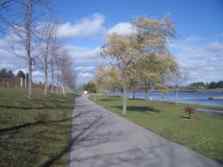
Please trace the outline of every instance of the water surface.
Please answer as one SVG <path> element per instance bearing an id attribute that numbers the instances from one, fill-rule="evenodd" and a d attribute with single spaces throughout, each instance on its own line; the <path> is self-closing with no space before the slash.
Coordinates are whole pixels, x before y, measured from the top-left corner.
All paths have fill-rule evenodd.
<path id="1" fill-rule="evenodd" d="M 189 91 L 180 91 L 174 92 L 176 91 L 166 93 L 166 94 L 161 93 L 158 91 L 150 91 L 149 96 L 149 98 L 150 100 L 161 101 L 176 102 L 194 104 L 210 105 L 217 106 L 223 106 L 223 99 L 218 99 L 210 100 L 209 97 L 223 97 L 223 91 Z M 136 98 L 143 99 L 145 98 L 145 93 L 142 91 L 138 91 L 135 95 Z M 129 98 L 131 98 L 133 97 L 132 93 L 129 93 Z M 111 95 L 119 95 L 122 93 L 114 93 Z"/>

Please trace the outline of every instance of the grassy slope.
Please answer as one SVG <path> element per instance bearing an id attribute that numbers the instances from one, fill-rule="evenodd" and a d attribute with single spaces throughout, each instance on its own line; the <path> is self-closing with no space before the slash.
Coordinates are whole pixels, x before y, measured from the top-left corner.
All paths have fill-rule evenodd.
<path id="1" fill-rule="evenodd" d="M 0 167 L 12 167 L 17 166 L 26 167 L 37 166 L 53 157 L 62 151 L 68 143 L 71 125 L 71 119 L 63 120 L 65 118 L 71 117 L 73 106 L 73 95 L 68 95 L 65 97 L 53 94 L 49 95 L 48 97 L 44 97 L 41 92 L 36 90 L 32 99 L 27 98 L 24 90 L 14 89 L 0 89 Z M 67 156 L 65 155 L 58 160 L 56 162 L 53 166 L 66 166 L 67 160 Z M 35 123 L 30 125 L 29 125 L 22 128 L 14 129 L 16 127 L 28 123 Z M 63 121 L 53 123 L 49 120 L 61 120 Z M 9 128 L 4 131 L 5 128 Z M 43 121 L 45 122 L 38 122 Z"/>
<path id="2" fill-rule="evenodd" d="M 129 100 L 128 107 L 128 112 L 126 118 L 146 128 L 148 128 L 160 135 L 167 138 L 172 141 L 183 144 L 213 159 L 223 162 L 223 117 L 211 116 L 207 114 L 203 113 L 196 113 L 193 115 L 193 119 L 188 119 L 184 118 L 184 104 L 175 104 L 160 102 L 146 102 L 142 100 Z M 120 97 L 109 97 L 101 96 L 96 98 L 97 103 L 114 112 L 121 115 L 121 101 Z M 92 100 L 95 100 L 95 97 L 92 97 Z M 202 107 L 200 106 L 193 106 L 196 107 Z M 205 108 L 207 106 L 201 106 Z"/>

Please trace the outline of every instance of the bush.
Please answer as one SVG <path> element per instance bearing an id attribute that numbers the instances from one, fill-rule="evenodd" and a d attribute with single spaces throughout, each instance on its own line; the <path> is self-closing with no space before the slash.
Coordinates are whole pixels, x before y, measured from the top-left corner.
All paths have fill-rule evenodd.
<path id="1" fill-rule="evenodd" d="M 191 119 L 192 117 L 193 111 L 194 113 L 194 108 L 193 108 L 190 106 L 186 106 L 184 110 L 184 112 L 187 116 L 188 119 Z"/>

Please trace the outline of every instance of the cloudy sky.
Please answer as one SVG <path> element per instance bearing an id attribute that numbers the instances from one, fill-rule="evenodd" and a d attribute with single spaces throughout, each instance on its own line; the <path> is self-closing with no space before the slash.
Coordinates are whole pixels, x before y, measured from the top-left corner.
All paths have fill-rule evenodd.
<path id="1" fill-rule="evenodd" d="M 78 83 L 86 82 L 94 77 L 94 73 L 97 66 L 104 63 L 104 61 L 99 54 L 100 47 L 102 46 L 107 33 L 116 32 L 122 34 L 128 34 L 134 31 L 129 22 L 140 16 L 149 16 L 155 18 L 160 18 L 164 16 L 169 16 L 173 21 L 176 27 L 177 36 L 175 40 L 170 43 L 170 48 L 185 74 L 187 81 L 212 81 L 223 80 L 223 0 L 217 0 L 150 0 L 113 0 L 109 1 L 101 0 L 88 1 L 80 0 L 54 0 L 55 13 L 61 21 L 59 28 L 59 36 L 66 42 L 66 46 L 72 56 L 75 63 L 75 69 L 78 73 Z M 3 57 L 0 63 L 1 67 L 6 66 L 14 69 L 14 70 L 25 67 L 14 63 L 16 58 L 0 49 L 0 53 Z M 3 36 L 0 40 L 0 48 L 6 47 L 5 41 L 7 37 Z M 41 73 L 37 72 L 33 75 L 41 75 Z M 17 61 L 23 61 L 21 59 Z"/>

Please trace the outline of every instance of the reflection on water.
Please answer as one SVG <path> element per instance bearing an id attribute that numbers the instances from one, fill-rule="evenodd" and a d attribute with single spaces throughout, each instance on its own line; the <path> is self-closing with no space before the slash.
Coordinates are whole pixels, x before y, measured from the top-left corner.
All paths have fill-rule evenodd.
<path id="1" fill-rule="evenodd" d="M 149 94 L 149 98 L 152 100 L 164 101 L 175 102 L 175 101 L 183 103 L 190 103 L 199 104 L 210 105 L 214 105 L 223 106 L 223 91 L 201 91 L 187 92 L 185 91 L 171 92 L 164 94 L 163 94 L 158 91 L 151 91 Z M 135 97 L 140 99 L 144 99 L 145 95 L 144 92 L 136 92 L 135 95 Z M 222 97 L 219 99 L 210 100 L 209 97 Z M 112 93 L 112 95 L 120 95 L 120 93 Z M 129 93 L 129 98 L 132 98 L 132 93 Z"/>

